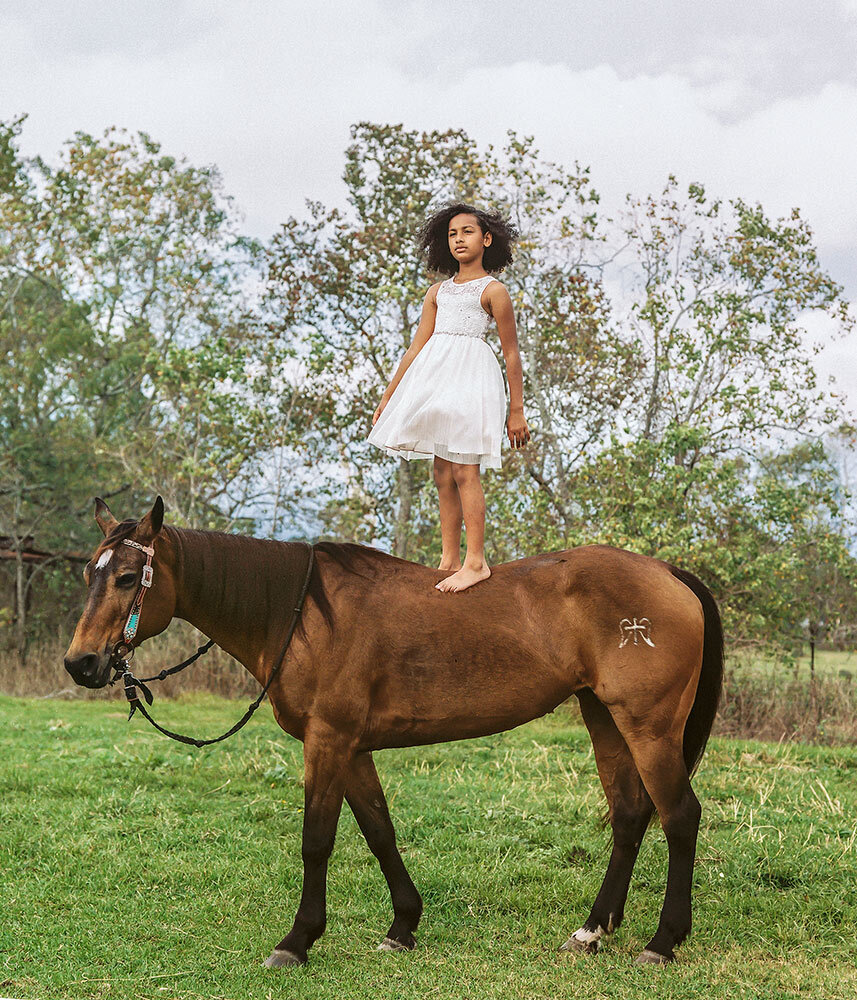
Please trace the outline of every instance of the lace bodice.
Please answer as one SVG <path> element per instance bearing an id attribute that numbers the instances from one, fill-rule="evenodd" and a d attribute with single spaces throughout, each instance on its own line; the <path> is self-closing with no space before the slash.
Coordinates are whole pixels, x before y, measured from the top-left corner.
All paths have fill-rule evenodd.
<path id="1" fill-rule="evenodd" d="M 456 285 L 452 278 L 443 281 L 437 292 L 437 313 L 434 333 L 473 337 L 484 340 L 491 320 L 481 304 L 482 293 L 490 282 L 496 280 L 490 275 Z"/>

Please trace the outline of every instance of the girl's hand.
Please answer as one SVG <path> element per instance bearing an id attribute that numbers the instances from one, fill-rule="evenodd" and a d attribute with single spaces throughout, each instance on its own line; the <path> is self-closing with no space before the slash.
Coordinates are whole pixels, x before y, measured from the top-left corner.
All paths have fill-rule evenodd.
<path id="1" fill-rule="evenodd" d="M 530 431 L 522 410 L 518 411 L 511 411 L 507 423 L 507 431 L 510 443 L 513 448 L 523 448 L 530 439 Z"/>
<path id="2" fill-rule="evenodd" d="M 378 406 L 374 412 L 372 419 L 372 425 L 374 426 L 384 409 L 386 405 L 388 400 L 386 398 L 382 398 L 382 399 Z"/>

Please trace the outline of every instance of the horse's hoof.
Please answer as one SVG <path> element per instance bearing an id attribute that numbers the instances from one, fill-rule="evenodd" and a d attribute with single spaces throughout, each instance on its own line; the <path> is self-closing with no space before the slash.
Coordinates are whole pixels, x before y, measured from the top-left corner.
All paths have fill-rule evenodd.
<path id="1" fill-rule="evenodd" d="M 597 954 L 600 949 L 600 940 L 595 940 L 587 942 L 581 941 L 571 936 L 558 950 L 561 952 L 572 952 L 572 953 L 593 955 Z"/>
<path id="2" fill-rule="evenodd" d="M 413 936 L 407 944 L 387 937 L 378 945 L 378 951 L 383 952 L 393 952 L 413 950 L 416 946 L 416 942 Z"/>
<path id="3" fill-rule="evenodd" d="M 263 963 L 265 968 L 278 968 L 288 966 L 293 966 L 306 964 L 306 959 L 302 959 L 297 955 L 287 950 L 275 949 L 267 959 Z"/>
<path id="4" fill-rule="evenodd" d="M 595 931 L 589 931 L 582 928 L 576 931 L 559 949 L 560 952 L 569 952 L 592 955 L 597 954 L 600 950 L 602 938 L 604 933 L 600 927 Z"/>
<path id="5" fill-rule="evenodd" d="M 653 965 L 662 966 L 670 964 L 674 959 L 671 957 L 664 956 L 649 949 L 644 949 L 636 959 L 636 964 L 645 965 Z"/>

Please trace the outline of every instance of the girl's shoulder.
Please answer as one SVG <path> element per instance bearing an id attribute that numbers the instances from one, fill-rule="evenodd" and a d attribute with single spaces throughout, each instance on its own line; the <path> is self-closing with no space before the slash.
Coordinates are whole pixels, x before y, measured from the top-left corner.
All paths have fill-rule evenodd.
<path id="1" fill-rule="evenodd" d="M 433 283 L 428 289 L 424 297 L 424 301 L 436 304 L 436 298 L 438 292 L 445 282 L 443 280 Z"/>
<path id="2" fill-rule="evenodd" d="M 483 291 L 487 294 L 489 298 L 495 295 L 508 296 L 508 291 L 504 283 L 498 278 L 490 274 L 485 283 Z"/>

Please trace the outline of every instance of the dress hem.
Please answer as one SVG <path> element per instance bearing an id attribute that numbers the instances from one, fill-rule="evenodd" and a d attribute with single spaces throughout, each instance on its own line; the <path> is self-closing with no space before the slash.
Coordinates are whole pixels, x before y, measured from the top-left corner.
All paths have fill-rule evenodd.
<path id="1" fill-rule="evenodd" d="M 436 442 L 431 445 L 420 442 L 394 447 L 373 441 L 371 443 L 382 450 L 391 457 L 403 458 L 409 461 L 423 459 L 427 460 L 438 457 L 457 464 L 479 464 L 481 473 L 488 469 L 499 469 L 503 466 L 501 456 L 488 454 L 464 453 L 451 451 L 441 444 Z"/>

